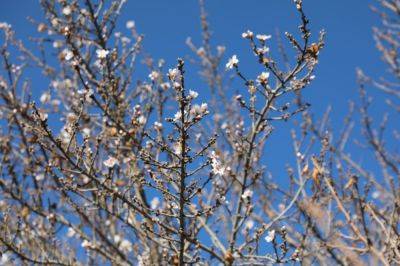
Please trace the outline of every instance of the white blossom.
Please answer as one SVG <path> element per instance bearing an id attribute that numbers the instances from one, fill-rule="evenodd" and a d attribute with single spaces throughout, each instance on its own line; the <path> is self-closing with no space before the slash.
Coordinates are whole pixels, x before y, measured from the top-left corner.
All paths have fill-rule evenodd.
<path id="1" fill-rule="evenodd" d="M 61 103 L 61 101 L 56 99 L 54 100 L 52 100 L 51 103 L 53 106 L 54 107 L 56 107 L 60 105 Z"/>
<path id="2" fill-rule="evenodd" d="M 59 20 L 57 18 L 53 18 L 51 21 L 51 25 L 54 27 L 57 27 L 59 24 Z"/>
<path id="3" fill-rule="evenodd" d="M 61 48 L 63 44 L 61 41 L 54 41 L 53 43 L 53 47 L 56 48 Z"/>
<path id="4" fill-rule="evenodd" d="M 89 242 L 89 241 L 85 239 L 85 241 L 84 239 L 81 245 L 83 248 L 87 248 L 91 247 L 91 242 Z"/>
<path id="5" fill-rule="evenodd" d="M 254 94 L 255 94 L 257 90 L 256 88 L 257 87 L 252 84 L 251 83 L 248 87 L 248 89 L 249 93 L 253 95 Z"/>
<path id="6" fill-rule="evenodd" d="M 262 46 L 264 47 L 257 48 L 257 53 L 260 54 L 264 54 L 268 53 L 270 49 L 268 48 L 270 47 Z"/>
<path id="7" fill-rule="evenodd" d="M 82 129 L 82 133 L 84 137 L 89 137 L 91 133 L 91 132 L 90 128 L 86 128 L 86 127 Z"/>
<path id="8" fill-rule="evenodd" d="M 378 197 L 379 199 L 380 193 L 379 191 L 374 191 L 372 194 L 372 198 L 377 199 Z"/>
<path id="9" fill-rule="evenodd" d="M 97 49 L 96 52 L 98 58 L 101 59 L 105 59 L 109 53 L 109 51 L 104 49 Z"/>
<path id="10" fill-rule="evenodd" d="M 120 235 L 116 234 L 115 236 L 114 234 L 114 241 L 115 243 L 119 243 L 121 240 L 121 239 Z"/>
<path id="11" fill-rule="evenodd" d="M 131 29 L 133 29 L 135 26 L 135 22 L 132 20 L 128 21 L 126 23 L 126 28 Z"/>
<path id="12" fill-rule="evenodd" d="M 131 42 L 131 39 L 125 36 L 124 35 L 121 39 L 121 40 L 123 44 L 127 44 Z"/>
<path id="13" fill-rule="evenodd" d="M 207 103 L 203 103 L 200 105 L 196 104 L 192 106 L 191 111 L 190 109 L 190 114 L 194 116 L 201 116 L 207 114 L 208 114 L 208 107 Z"/>
<path id="14" fill-rule="evenodd" d="M 271 232 L 270 230 L 265 238 L 265 241 L 268 242 L 272 242 L 275 238 L 275 230 L 271 230 Z"/>
<path id="15" fill-rule="evenodd" d="M 67 6 L 63 8 L 62 13 L 66 16 L 67 16 L 71 15 L 72 11 L 71 7 L 69 6 Z"/>
<path id="16" fill-rule="evenodd" d="M 120 247 L 122 251 L 127 252 L 131 252 L 132 250 L 132 246 L 131 242 L 126 239 L 123 239 L 120 244 L 119 247 Z"/>
<path id="17" fill-rule="evenodd" d="M 211 158 L 211 162 L 212 172 L 216 175 L 224 176 L 226 174 L 227 168 L 228 167 L 225 167 L 219 159 L 219 156 L 214 152 L 216 151 L 212 151 L 210 157 Z"/>
<path id="18" fill-rule="evenodd" d="M 159 198 L 158 197 L 155 197 L 151 200 L 150 205 L 152 210 L 153 208 L 153 210 L 157 208 L 159 206 L 160 202 Z"/>
<path id="19" fill-rule="evenodd" d="M 161 130 L 163 127 L 162 123 L 161 123 L 157 121 L 155 122 L 154 123 L 154 129 L 159 130 Z"/>
<path id="20" fill-rule="evenodd" d="M 39 113 L 39 117 L 41 121 L 46 121 L 48 118 L 48 114 L 41 110 Z"/>
<path id="21" fill-rule="evenodd" d="M 0 29 L 2 29 L 7 30 L 11 28 L 11 24 L 9 24 L 5 22 L 0 22 Z"/>
<path id="22" fill-rule="evenodd" d="M 97 60 L 94 62 L 94 66 L 99 69 L 103 69 L 103 65 L 101 61 L 102 60 L 97 59 L 99 60 Z"/>
<path id="23" fill-rule="evenodd" d="M 180 77 L 180 71 L 176 68 L 172 69 L 169 69 L 168 73 L 168 77 L 173 81 L 174 81 Z"/>
<path id="24" fill-rule="evenodd" d="M 109 168 L 113 168 L 114 166 L 119 164 L 118 160 L 115 158 L 111 156 L 109 156 L 107 160 L 103 162 L 104 165 Z"/>
<path id="25" fill-rule="evenodd" d="M 219 55 L 223 54 L 225 52 L 226 48 L 225 46 L 217 46 L 217 51 Z"/>
<path id="26" fill-rule="evenodd" d="M 0 260 L 0 265 L 9 265 L 7 264 L 9 261 L 9 253 L 3 252 L 5 253 L 2 253 Z"/>
<path id="27" fill-rule="evenodd" d="M 263 84 L 267 83 L 268 79 L 270 75 L 270 73 L 268 72 L 263 72 L 257 77 L 257 81 L 261 84 Z"/>
<path id="28" fill-rule="evenodd" d="M 67 145 L 70 141 L 72 136 L 70 132 L 70 127 L 67 125 L 63 127 L 60 132 L 60 136 L 59 136 L 63 144 Z"/>
<path id="29" fill-rule="evenodd" d="M 40 181 L 44 180 L 45 175 L 42 173 L 38 174 L 37 174 L 35 178 L 37 180 L 35 181 Z"/>
<path id="30" fill-rule="evenodd" d="M 156 71 L 152 71 L 149 75 L 149 78 L 153 81 L 159 80 L 157 79 L 160 77 L 160 73 Z"/>
<path id="31" fill-rule="evenodd" d="M 72 59 L 74 55 L 73 56 L 73 52 L 68 49 L 64 49 L 63 52 L 64 58 L 67 62 L 68 61 Z"/>
<path id="32" fill-rule="evenodd" d="M 142 115 L 138 117 L 138 122 L 140 125 L 144 125 L 145 124 L 147 120 L 145 116 Z"/>
<path id="33" fill-rule="evenodd" d="M 160 84 L 160 87 L 165 90 L 166 90 L 170 88 L 170 84 L 168 82 L 164 82 Z"/>
<path id="34" fill-rule="evenodd" d="M 179 209 L 179 207 L 177 203 L 175 202 L 171 202 L 169 205 L 170 208 L 175 209 Z"/>
<path id="35" fill-rule="evenodd" d="M 252 197 L 253 195 L 253 191 L 248 189 L 244 191 L 241 197 L 244 199 L 248 199 Z"/>
<path id="36" fill-rule="evenodd" d="M 191 99 L 194 99 L 198 97 L 198 93 L 196 91 L 190 90 L 189 91 L 189 95 Z"/>
<path id="37" fill-rule="evenodd" d="M 256 37 L 257 39 L 264 42 L 272 37 L 271 35 L 257 34 Z"/>
<path id="38" fill-rule="evenodd" d="M 180 120 L 182 116 L 181 117 L 181 112 L 179 111 L 177 112 L 176 112 L 174 116 L 174 120 L 175 122 Z"/>
<path id="39" fill-rule="evenodd" d="M 182 152 L 182 148 L 181 143 L 177 142 L 173 145 L 173 147 L 175 154 L 180 155 Z"/>
<path id="40" fill-rule="evenodd" d="M 236 65 L 240 62 L 239 61 L 236 55 L 233 55 L 229 60 L 227 64 L 226 63 L 226 67 L 227 69 L 231 69 L 236 66 L 238 66 Z"/>
<path id="41" fill-rule="evenodd" d="M 249 30 L 245 31 L 247 32 L 242 33 L 242 37 L 246 39 L 254 38 L 252 37 L 254 36 L 253 32 L 252 32 Z"/>
<path id="42" fill-rule="evenodd" d="M 144 260 L 141 255 L 139 255 L 137 256 L 138 266 L 145 266 Z"/>
<path id="43" fill-rule="evenodd" d="M 254 226 L 254 221 L 252 220 L 248 220 L 247 222 L 246 220 L 245 227 L 245 228 L 249 229 L 249 230 L 253 228 Z"/>
<path id="44" fill-rule="evenodd" d="M 208 104 L 206 103 L 202 103 L 200 107 L 202 112 L 204 113 L 208 112 Z"/>
<path id="45" fill-rule="evenodd" d="M 42 94 L 40 98 L 40 102 L 44 104 L 45 103 L 49 102 L 51 99 L 50 93 L 46 92 Z"/>
<path id="46" fill-rule="evenodd" d="M 179 89 L 181 88 L 181 84 L 178 82 L 174 82 L 173 85 L 174 89 L 180 90 Z"/>
<path id="47" fill-rule="evenodd" d="M 70 229 L 69 227 L 66 236 L 67 234 L 67 237 L 71 238 L 75 236 L 76 233 L 74 229 L 70 227 Z"/>
<path id="48" fill-rule="evenodd" d="M 205 50 L 203 47 L 200 47 L 197 51 L 197 55 L 202 56 L 204 56 L 206 51 Z"/>

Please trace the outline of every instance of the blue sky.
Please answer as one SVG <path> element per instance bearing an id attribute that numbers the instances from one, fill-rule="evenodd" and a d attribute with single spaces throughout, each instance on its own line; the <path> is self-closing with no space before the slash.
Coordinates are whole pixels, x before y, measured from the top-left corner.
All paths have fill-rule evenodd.
<path id="1" fill-rule="evenodd" d="M 356 67 L 360 67 L 367 73 L 377 77 L 385 72 L 385 65 L 379 61 L 379 55 L 372 37 L 372 27 L 379 24 L 379 17 L 370 10 L 370 4 L 377 4 L 371 0 L 348 0 L 344 1 L 312 0 L 304 0 L 304 9 L 310 20 L 315 40 L 320 29 L 325 29 L 327 33 L 326 45 L 320 56 L 320 63 L 317 69 L 315 82 L 307 88 L 305 93 L 307 101 L 312 104 L 312 111 L 317 114 L 321 114 L 329 104 L 333 105 L 332 123 L 339 126 L 347 112 L 347 108 L 349 100 L 357 100 L 358 96 L 355 73 Z M 227 47 L 226 57 L 236 53 L 248 74 L 256 75 L 256 62 L 246 41 L 241 38 L 241 33 L 248 29 L 258 33 L 275 34 L 276 30 L 283 31 L 296 32 L 299 21 L 292 0 L 208 0 L 206 5 L 213 34 L 213 45 L 223 44 Z M 130 19 L 135 21 L 139 32 L 145 34 L 144 48 L 156 59 L 165 58 L 168 67 L 174 65 L 177 57 L 182 57 L 191 53 L 185 43 L 186 38 L 191 36 L 195 42 L 200 43 L 200 27 L 198 1 L 194 0 L 128 0 L 120 19 L 120 31 L 125 30 L 125 22 Z M 35 34 L 35 27 L 27 21 L 28 15 L 39 20 L 42 14 L 38 1 L 28 0 L 15 0 L 11 1 L 0 1 L 0 21 L 5 21 L 13 25 L 19 38 L 26 39 L 30 35 Z M 287 157 L 287 149 L 291 149 L 291 142 L 287 139 L 289 130 L 286 130 L 274 137 L 270 148 L 278 148 L 274 162 L 280 161 L 284 166 L 284 161 L 275 159 Z M 205 83 L 195 83 L 190 86 L 201 93 Z"/>
<path id="2" fill-rule="evenodd" d="M 320 58 L 320 64 L 317 70 L 317 79 L 309 89 L 310 102 L 320 111 L 324 109 L 328 103 L 345 104 L 350 99 L 356 97 L 357 89 L 355 85 L 355 67 L 361 67 L 368 73 L 383 73 L 383 68 L 371 34 L 373 26 L 379 23 L 378 17 L 370 10 L 369 5 L 374 4 L 371 0 L 326 1 L 316 0 L 305 0 L 305 10 L 311 21 L 311 27 L 316 34 L 320 28 L 327 30 L 326 46 Z M 224 44 L 227 48 L 227 56 L 236 53 L 243 63 L 249 63 L 250 68 L 254 60 L 248 48 L 246 41 L 241 39 L 240 34 L 247 29 L 260 33 L 274 34 L 277 29 L 282 32 L 289 31 L 294 32 L 298 24 L 298 18 L 291 0 L 215 0 L 206 2 L 214 38 L 214 44 Z M 124 29 L 125 21 L 134 19 L 139 31 L 145 34 L 145 49 L 156 58 L 165 58 L 168 64 L 173 64 L 177 58 L 191 53 L 184 42 L 189 35 L 199 42 L 199 32 L 200 28 L 198 4 L 196 0 L 173 0 L 169 1 L 161 0 L 132 1 L 128 0 L 120 20 L 120 29 Z M 28 16 L 38 19 L 42 14 L 38 1 L 30 0 L 0 1 L 0 21 L 5 21 L 12 24 L 18 36 L 23 39 L 35 33 L 35 27 L 26 20 Z M 346 110 L 340 110 L 343 115 Z"/>

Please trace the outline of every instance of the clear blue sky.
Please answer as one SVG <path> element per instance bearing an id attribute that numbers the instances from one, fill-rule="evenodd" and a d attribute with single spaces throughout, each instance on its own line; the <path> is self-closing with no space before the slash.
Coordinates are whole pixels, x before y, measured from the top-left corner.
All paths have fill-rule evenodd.
<path id="1" fill-rule="evenodd" d="M 372 35 L 372 27 L 379 24 L 379 18 L 370 10 L 369 5 L 376 3 L 371 0 L 340 0 L 336 1 L 320 0 L 304 0 L 304 8 L 311 22 L 311 27 L 314 33 L 323 28 L 327 31 L 326 46 L 320 57 L 320 64 L 316 72 L 316 81 L 306 90 L 307 101 L 311 103 L 313 112 L 322 113 L 330 103 L 334 106 L 334 111 L 332 120 L 334 124 L 340 125 L 344 116 L 347 112 L 347 104 L 349 100 L 356 100 L 358 92 L 355 80 L 355 67 L 361 67 L 367 73 L 377 76 L 385 72 L 384 65 L 379 60 L 379 54 L 376 50 Z M 293 6 L 293 0 L 210 0 L 206 2 L 212 30 L 214 34 L 214 44 L 221 44 L 227 47 L 227 56 L 237 54 L 246 68 L 246 72 L 255 75 L 255 60 L 248 48 L 247 42 L 241 38 L 241 33 L 248 29 L 258 33 L 274 34 L 277 28 L 282 32 L 288 31 L 295 32 L 298 24 L 298 17 Z M 128 0 L 120 20 L 120 31 L 124 30 L 126 20 L 135 20 L 138 30 L 145 35 L 145 49 L 157 59 L 164 58 L 169 66 L 175 64 L 177 58 L 191 53 L 185 44 L 185 39 L 189 36 L 193 37 L 194 41 L 199 41 L 200 27 L 198 1 L 191 0 Z M 35 31 L 35 27 L 31 25 L 26 18 L 30 16 L 37 19 L 43 16 L 37 0 L 1 0 L 0 5 L 0 21 L 5 21 L 13 25 L 18 37 L 25 39 Z M 276 136 L 271 148 L 284 147 L 291 149 L 291 143 L 286 141 L 288 132 Z M 287 152 L 282 152 L 274 155 L 282 159 L 287 156 Z M 201 88 L 197 88 L 196 84 L 191 84 L 191 88 L 195 88 L 202 94 Z"/>

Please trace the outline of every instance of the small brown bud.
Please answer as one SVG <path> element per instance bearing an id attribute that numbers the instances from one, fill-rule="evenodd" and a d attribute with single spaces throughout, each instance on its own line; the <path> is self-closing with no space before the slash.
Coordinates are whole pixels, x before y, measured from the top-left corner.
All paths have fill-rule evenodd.
<path id="1" fill-rule="evenodd" d="M 234 261 L 234 257 L 232 253 L 230 251 L 226 251 L 228 252 L 225 254 L 225 261 L 229 263 L 230 264 Z"/>
<path id="2" fill-rule="evenodd" d="M 109 134 L 114 137 L 115 136 L 116 136 L 118 132 L 117 128 L 113 127 L 112 126 L 109 130 Z"/>

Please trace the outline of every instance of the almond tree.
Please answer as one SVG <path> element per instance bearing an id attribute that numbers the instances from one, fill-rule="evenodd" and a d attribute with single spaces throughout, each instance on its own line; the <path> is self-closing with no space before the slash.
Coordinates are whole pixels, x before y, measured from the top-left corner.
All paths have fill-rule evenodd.
<path id="1" fill-rule="evenodd" d="M 17 38 L 10 24 L 1 23 L 2 37 L 1 55 L 3 66 L 0 76 L 0 189 L 0 248 L 2 263 L 17 264 L 94 265 L 261 265 L 291 263 L 360 264 L 372 261 L 379 264 L 393 264 L 399 260 L 397 245 L 397 194 L 399 158 L 395 151 L 386 148 L 380 132 L 375 133 L 368 109 L 369 101 L 363 90 L 360 108 L 365 136 L 378 160 L 384 179 L 373 174 L 346 154 L 344 149 L 354 123 L 350 115 L 338 142 L 332 137 L 337 131 L 328 127 L 327 116 L 319 123 L 315 121 L 301 92 L 312 82 L 319 55 L 324 45 L 324 32 L 312 36 L 302 0 L 295 0 L 293 10 L 299 15 L 299 32 L 285 34 L 286 43 L 277 36 L 278 52 L 269 47 L 276 37 L 247 30 L 241 35 L 262 72 L 250 73 L 241 67 L 240 60 L 244 55 L 232 55 L 226 64 L 225 47 L 211 45 L 211 35 L 203 0 L 199 0 L 203 42 L 199 46 L 188 39 L 187 44 L 195 55 L 172 62 L 155 60 L 144 51 L 143 38 L 133 21 L 126 21 L 129 36 L 116 31 L 117 20 L 126 1 L 67 0 L 40 0 L 44 15 L 43 21 L 32 21 L 40 35 L 34 39 L 38 49 L 30 50 Z M 297 166 L 288 168 L 287 187 L 276 186 L 273 173 L 268 173 L 264 160 L 267 155 L 265 146 L 276 125 L 297 118 L 302 121 L 293 131 L 293 145 Z M 374 32 L 380 49 L 395 75 L 397 69 L 396 22 L 383 13 L 384 27 Z M 205 103 L 198 100 L 199 93 L 185 79 L 194 64 L 200 65 L 200 78 L 207 83 L 210 101 Z M 391 83 L 373 80 L 360 73 L 360 87 L 371 84 L 391 95 L 397 95 Z M 38 85 L 28 79 L 37 69 L 48 89 L 38 92 Z M 381 1 L 383 7 L 396 12 L 399 1 Z M 232 80 L 240 84 L 241 92 L 232 94 Z M 149 77 L 139 78 L 138 67 L 147 70 Z M 373 185 L 378 196 L 371 195 Z"/>

